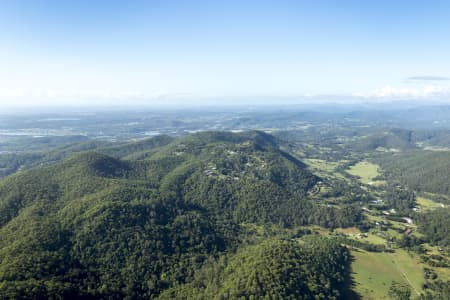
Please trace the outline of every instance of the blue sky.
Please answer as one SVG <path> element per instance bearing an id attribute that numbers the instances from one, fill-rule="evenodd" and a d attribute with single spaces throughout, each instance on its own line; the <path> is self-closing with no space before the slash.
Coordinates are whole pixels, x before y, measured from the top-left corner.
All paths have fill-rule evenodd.
<path id="1" fill-rule="evenodd" d="M 265 102 L 280 98 L 315 100 L 336 96 L 355 99 L 450 99 L 450 1 L 381 0 L 353 1 L 320 0 L 300 1 L 188 1 L 84 0 L 70 1 L 6 0 L 0 2 L 0 105 L 30 104 L 91 103 L 96 102 L 112 103 L 172 101 L 219 101 L 224 98 L 233 101 L 258 97 Z"/>

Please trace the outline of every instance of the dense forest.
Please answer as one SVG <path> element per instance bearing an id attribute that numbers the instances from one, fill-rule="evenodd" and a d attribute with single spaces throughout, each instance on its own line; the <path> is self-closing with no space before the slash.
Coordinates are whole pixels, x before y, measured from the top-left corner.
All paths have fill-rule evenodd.
<path id="1" fill-rule="evenodd" d="M 420 151 L 412 147 L 401 152 L 351 149 L 332 137 L 332 131 L 308 138 L 298 132 L 282 132 L 272 135 L 259 131 L 236 132 L 203 132 L 176 138 L 163 135 L 136 141 L 117 141 L 84 140 L 56 146 L 49 150 L 0 155 L 5 177 L 0 180 L 0 298 L 11 299 L 157 299 L 357 299 L 361 296 L 355 292 L 353 262 L 356 258 L 361 265 L 361 255 L 385 255 L 399 251 L 413 252 L 425 267 L 420 299 L 446 299 L 448 279 L 439 269 L 448 267 L 450 210 L 430 200 L 434 208 L 418 212 L 419 199 L 424 193 L 431 199 L 438 198 L 447 204 L 447 152 Z M 373 180 L 383 184 L 362 184 L 362 177 L 350 174 L 348 170 L 367 157 L 380 164 L 380 173 L 366 161 L 362 166 L 374 168 Z M 413 297 L 412 284 L 401 281 L 383 283 L 386 297 L 408 299 Z M 408 139 L 415 139 L 410 131 L 392 130 L 389 134 Z M 353 140 L 355 132 L 343 130 L 342 134 Z M 304 138 L 318 145 L 301 143 Z M 408 224 L 408 218 L 414 219 L 414 224 Z M 426 254 L 434 246 L 432 254 Z"/>
<path id="2" fill-rule="evenodd" d="M 430 192 L 450 196 L 449 174 L 450 166 L 450 153 L 447 151 L 414 151 L 410 152 L 379 157 L 376 161 L 379 162 L 385 171 L 385 175 L 391 180 L 398 180 L 412 188 L 418 192 Z"/>
<path id="3" fill-rule="evenodd" d="M 236 254 L 205 265 L 196 275 L 192 282 L 166 290 L 159 299 L 339 299 L 344 297 L 348 291 L 350 266 L 350 255 L 347 249 L 331 239 L 309 237 L 300 242 L 285 240 L 268 240 L 256 245 L 247 246 Z"/>
<path id="4" fill-rule="evenodd" d="M 419 230 L 425 235 L 428 241 L 434 244 L 438 245 L 442 247 L 448 247 L 450 250 L 450 208 L 446 208 L 437 210 L 418 215 Z"/>
<path id="5" fill-rule="evenodd" d="M 5 153 L 0 155 L 0 177 L 6 176 L 14 173 L 19 170 L 24 170 L 36 167 L 40 167 L 62 161 L 75 153 L 90 151 L 94 151 L 111 156 L 115 158 L 125 158 L 129 155 L 139 156 L 142 151 L 142 155 L 149 154 L 151 149 L 166 145 L 174 139 L 167 136 L 158 136 L 153 138 L 132 142 L 109 142 L 101 140 L 86 140 L 78 137 L 66 138 L 61 143 L 61 139 L 57 139 L 60 143 L 51 144 L 46 147 L 44 141 L 41 147 L 37 147 L 37 149 L 32 151 L 12 153 Z M 40 138 L 31 140 L 34 142 L 49 139 L 43 138 Z M 28 149 L 28 143 L 23 143 L 19 146 Z M 74 141 L 81 140 L 78 142 Z"/>
<path id="6" fill-rule="evenodd" d="M 98 298 L 121 299 L 166 297 L 188 293 L 207 299 L 212 293 L 229 297 L 291 297 L 316 295 L 324 299 L 339 298 L 346 287 L 348 256 L 343 248 L 326 240 L 306 240 L 301 242 L 274 241 L 246 247 L 241 251 L 243 237 L 240 223 L 271 224 L 283 227 L 308 224 L 319 224 L 327 226 L 354 225 L 359 219 L 357 210 L 352 209 L 325 207 L 314 202 L 308 194 L 320 179 L 309 171 L 303 163 L 289 154 L 280 150 L 274 138 L 264 133 L 254 132 L 237 134 L 218 132 L 197 134 L 175 140 L 160 137 L 119 147 L 109 147 L 97 152 L 90 151 L 76 154 L 61 162 L 29 170 L 20 171 L 0 181 L 0 298 Z M 223 285 L 208 285 L 207 289 L 200 288 L 199 278 L 210 268 L 219 268 L 215 282 L 223 281 Z M 255 252 L 263 255 L 254 258 Z M 268 271 L 266 263 L 272 266 Z M 244 272 L 254 272 L 248 276 Z"/>
<path id="7" fill-rule="evenodd" d="M 366 136 L 358 138 L 355 142 L 351 143 L 351 147 L 358 151 L 369 151 L 379 149 L 384 149 L 388 150 L 392 149 L 401 150 L 408 150 L 416 148 L 414 132 L 410 130 L 400 129 L 383 129 L 373 133 L 370 133 Z"/>

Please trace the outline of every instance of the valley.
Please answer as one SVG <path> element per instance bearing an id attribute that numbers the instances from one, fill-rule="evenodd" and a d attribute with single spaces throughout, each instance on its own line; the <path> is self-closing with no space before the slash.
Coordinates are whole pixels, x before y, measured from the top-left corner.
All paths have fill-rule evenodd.
<path id="1" fill-rule="evenodd" d="M 121 139 L 81 138 L 48 139 L 50 149 L 23 146 L 24 152 L 0 154 L 4 177 L 0 181 L 0 296 L 4 298 L 38 297 L 115 298 L 205 299 L 263 297 L 271 293 L 285 299 L 321 295 L 321 299 L 392 299 L 398 290 L 410 294 L 411 299 L 444 299 L 448 295 L 449 269 L 449 195 L 445 184 L 449 179 L 446 165 L 450 152 L 428 150 L 418 147 L 395 147 L 408 144 L 413 133 L 404 134 L 402 130 L 383 131 L 382 146 L 390 151 L 380 151 L 380 130 L 356 126 L 350 135 L 348 125 L 330 127 L 327 122 L 291 130 L 204 131 L 185 135 L 163 135 L 142 139 Z M 328 268 L 337 268 L 333 276 L 328 272 Z M 354 141 L 364 140 L 364 147 Z M 377 143 L 368 143 L 373 138 Z"/>
<path id="2" fill-rule="evenodd" d="M 38 1 L 0 1 L 0 300 L 450 300 L 450 1 L 333 1 L 251 1 L 42 0 Z"/>

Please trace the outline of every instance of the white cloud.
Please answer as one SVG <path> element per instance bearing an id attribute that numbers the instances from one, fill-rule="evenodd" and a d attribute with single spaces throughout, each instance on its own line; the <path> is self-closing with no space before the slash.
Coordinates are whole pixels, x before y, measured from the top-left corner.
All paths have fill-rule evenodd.
<path id="1" fill-rule="evenodd" d="M 450 90 L 448 87 L 437 85 L 428 85 L 421 87 L 401 87 L 385 86 L 381 88 L 371 92 L 365 93 L 355 93 L 352 95 L 358 97 L 371 98 L 400 98 L 404 99 L 406 98 L 419 99 L 435 97 L 441 97 L 450 96 Z"/>

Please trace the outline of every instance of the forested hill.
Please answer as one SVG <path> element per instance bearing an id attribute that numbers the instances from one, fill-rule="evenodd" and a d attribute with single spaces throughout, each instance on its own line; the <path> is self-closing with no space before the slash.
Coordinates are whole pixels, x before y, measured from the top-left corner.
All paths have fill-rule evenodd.
<path id="1" fill-rule="evenodd" d="M 111 299 L 155 297 L 168 288 L 191 282 L 205 260 L 236 250 L 240 243 L 241 223 L 275 223 L 285 226 L 318 222 L 322 218 L 328 219 L 327 213 L 337 214 L 333 209 L 319 210 L 306 194 L 319 179 L 307 170 L 303 163 L 279 149 L 273 137 L 262 132 L 234 133 L 211 132 L 197 134 L 167 142 L 158 143 L 157 147 L 110 148 L 116 157 L 94 152 L 76 154 L 60 163 L 17 173 L 0 181 L 0 298 L 107 298 Z M 339 287 L 328 289 L 334 298 Z M 141 144 L 154 145 L 151 140 Z"/>
<path id="2" fill-rule="evenodd" d="M 77 143 L 70 143 L 53 147 L 49 146 L 47 150 L 41 150 L 19 153 L 6 153 L 0 155 L 0 177 L 6 176 L 14 173 L 19 170 L 24 170 L 56 163 L 61 161 L 76 153 L 88 151 L 94 151 L 114 157 L 123 159 L 130 155 L 138 156 L 151 153 L 151 149 L 157 149 L 172 142 L 174 138 L 165 135 L 161 135 L 153 138 L 131 142 L 110 142 L 98 140 L 83 140 Z"/>
<path id="3" fill-rule="evenodd" d="M 355 150 L 364 151 L 371 151 L 379 149 L 394 150 L 408 150 L 416 148 L 414 132 L 410 130 L 390 128 L 392 129 L 388 129 L 380 130 L 374 133 L 369 134 L 366 136 L 362 137 L 354 142 L 352 142 L 352 146 Z"/>
<path id="4" fill-rule="evenodd" d="M 237 254 L 229 258 L 205 265 L 193 281 L 188 284 L 169 289 L 160 295 L 160 299 L 308 299 L 338 299 L 343 297 L 347 292 L 349 276 L 350 255 L 347 249 L 335 241 L 324 238 L 310 236 L 301 243 L 296 241 L 276 240 L 268 240 L 256 245 L 246 247 Z"/>
<path id="5" fill-rule="evenodd" d="M 376 160 L 381 164 L 388 178 L 394 178 L 398 180 L 419 192 L 428 192 L 450 196 L 450 152 L 446 151 L 414 151 L 401 155 L 396 154 L 383 156 Z"/>
<path id="6" fill-rule="evenodd" d="M 71 200 L 75 197 L 82 197 L 101 190 L 133 185 L 158 190 L 159 194 L 169 195 L 184 202 L 201 206 L 221 215 L 225 212 L 237 220 L 267 221 L 276 216 L 283 216 L 280 210 L 286 206 L 286 199 L 292 199 L 293 204 L 300 204 L 306 193 L 315 183 L 318 178 L 307 170 L 303 163 L 278 149 L 272 136 L 258 132 L 239 134 L 214 132 L 198 134 L 177 140 L 155 152 L 151 146 L 148 151 L 140 149 L 132 154 L 124 148 L 119 151 L 134 159 L 121 160 L 95 152 L 87 152 L 76 155 L 59 164 L 47 167 L 21 172 L 0 182 L 1 208 L 1 219 L 3 224 L 19 213 L 21 209 L 39 199 L 53 200 L 51 204 L 64 200 Z"/>

